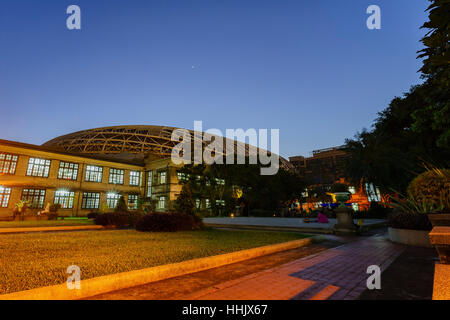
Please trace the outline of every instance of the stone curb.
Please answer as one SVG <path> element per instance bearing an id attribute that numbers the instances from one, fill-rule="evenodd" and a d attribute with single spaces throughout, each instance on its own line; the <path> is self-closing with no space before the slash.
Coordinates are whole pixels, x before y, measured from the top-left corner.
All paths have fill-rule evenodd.
<path id="1" fill-rule="evenodd" d="M 149 268 L 102 276 L 81 281 L 81 289 L 77 289 L 69 290 L 66 284 L 55 285 L 1 295 L 0 300 L 69 300 L 85 298 L 113 291 L 136 286 L 206 270 L 274 253 L 306 246 L 312 243 L 312 238 L 307 238 L 283 243 L 248 249 L 230 253 L 185 261 L 177 263 L 158 266 Z"/>
<path id="2" fill-rule="evenodd" d="M 277 231 L 300 232 L 305 233 L 328 234 L 333 234 L 333 229 L 327 228 L 306 228 L 300 227 L 278 226 L 272 226 L 252 225 L 224 224 L 204 223 L 206 227 L 219 228 L 237 229 L 260 230 Z"/>
<path id="3" fill-rule="evenodd" d="M 45 227 L 33 227 L 11 228 L 0 228 L 0 234 L 24 233 L 37 232 L 43 232 L 62 231 L 66 231 L 89 230 L 99 230 L 104 229 L 104 227 L 99 225 L 88 225 L 86 226 L 67 226 Z"/>

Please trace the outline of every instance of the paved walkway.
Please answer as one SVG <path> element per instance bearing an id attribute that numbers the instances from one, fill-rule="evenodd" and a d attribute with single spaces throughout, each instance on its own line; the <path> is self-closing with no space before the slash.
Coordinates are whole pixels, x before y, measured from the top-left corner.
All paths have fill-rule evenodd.
<path id="1" fill-rule="evenodd" d="M 405 250 L 405 246 L 394 244 L 386 240 L 385 236 L 373 236 L 328 250 L 315 255 L 295 260 L 283 265 L 226 282 L 182 297 L 182 299 L 215 300 L 285 300 L 289 299 L 298 300 L 322 300 L 326 299 L 337 300 L 346 300 L 357 299 L 366 288 L 366 281 L 369 276 L 366 272 L 368 265 L 378 265 L 382 272 Z"/>
<path id="2" fill-rule="evenodd" d="M 203 220 L 205 224 L 209 225 L 232 226 L 248 226 L 271 227 L 303 229 L 314 229 L 331 230 L 338 221 L 335 219 L 329 219 L 329 223 L 325 224 L 311 222 L 313 223 L 307 223 L 303 222 L 303 218 L 293 218 L 265 217 L 237 217 L 233 218 L 227 217 L 221 217 L 217 218 L 204 218 Z M 383 224 L 387 220 L 377 219 L 365 219 L 363 225 L 364 226 L 371 226 Z M 357 223 L 356 218 L 353 222 Z"/>

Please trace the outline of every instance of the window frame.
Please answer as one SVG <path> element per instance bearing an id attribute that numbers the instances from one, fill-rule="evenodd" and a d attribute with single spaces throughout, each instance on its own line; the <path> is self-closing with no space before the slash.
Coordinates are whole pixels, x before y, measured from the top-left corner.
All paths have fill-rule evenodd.
<path id="1" fill-rule="evenodd" d="M 140 186 L 141 176 L 141 172 L 139 171 L 134 170 L 130 170 L 129 173 L 129 185 L 132 186 Z M 137 182 L 135 181 L 137 178 Z"/>
<path id="2" fill-rule="evenodd" d="M 44 208 L 46 193 L 47 195 L 46 189 L 30 188 L 23 188 L 21 194 L 21 200 L 31 202 L 30 207 L 30 208 L 35 209 L 40 209 Z M 39 194 L 36 193 L 39 192 Z M 32 191 L 31 193 L 29 192 Z M 35 200 L 38 199 L 37 201 Z"/>
<path id="3" fill-rule="evenodd" d="M 29 157 L 28 162 L 26 174 L 26 176 L 40 177 L 44 178 L 48 178 L 49 176 L 51 164 L 51 160 L 43 158 L 33 157 Z M 45 163 L 40 163 L 36 164 L 34 160 L 38 160 L 43 162 Z M 36 175 L 35 170 L 36 166 L 37 167 L 36 171 L 38 171 Z M 41 170 L 42 168 L 42 170 L 41 174 L 39 174 Z M 32 162 L 33 159 L 33 164 Z"/>
<path id="4" fill-rule="evenodd" d="M 119 200 L 122 195 L 120 193 L 110 192 L 106 194 L 106 202 L 109 209 L 115 209 L 117 206 Z M 115 203 L 114 206 L 111 206 L 110 203 L 112 200 Z M 115 197 L 110 197 L 113 196 Z"/>
<path id="5" fill-rule="evenodd" d="M 78 163 L 62 161 L 60 161 L 60 165 L 58 169 L 58 173 L 57 177 L 58 179 L 75 181 L 78 179 L 79 165 Z M 70 172 L 70 177 L 65 177 L 65 176 L 67 172 Z M 68 165 L 69 167 L 67 167 L 63 165 Z M 72 167 L 69 166 L 74 166 Z"/>
<path id="6" fill-rule="evenodd" d="M 128 194 L 127 201 L 128 206 L 130 209 L 131 210 L 137 210 L 137 208 L 139 196 L 138 194 Z M 134 202 L 130 202 L 131 199 L 135 199 Z"/>
<path id="7" fill-rule="evenodd" d="M 100 198 L 101 196 L 100 192 L 83 192 L 82 197 L 81 208 L 84 209 L 99 209 L 100 202 Z M 91 204 L 92 202 L 93 200 L 93 205 Z"/>
<path id="8" fill-rule="evenodd" d="M 103 179 L 103 168 L 102 166 L 92 165 L 88 165 L 86 166 L 85 181 L 88 182 L 92 182 L 101 183 Z M 94 176 L 98 179 L 92 179 L 92 178 Z M 92 168 L 99 169 L 97 170 L 93 170 Z"/>
<path id="9" fill-rule="evenodd" d="M 75 196 L 75 192 L 70 190 L 56 190 L 55 192 L 53 204 L 59 204 L 61 205 L 61 209 L 73 209 L 74 202 Z M 67 194 L 59 195 L 57 194 L 60 193 L 66 193 Z"/>
<path id="10" fill-rule="evenodd" d="M 16 170 L 18 161 L 19 159 L 19 155 L 5 152 L 0 152 L 0 170 L 0 174 L 13 175 L 15 175 Z M 5 172 L 6 163 L 7 165 L 8 163 L 7 172 Z M 10 158 L 12 159 L 7 159 L 8 156 L 12 157 Z M 2 155 L 4 159 L 1 159 Z"/>
<path id="11" fill-rule="evenodd" d="M 124 178 L 125 170 L 123 169 L 113 168 L 109 168 L 109 184 L 123 185 L 124 183 Z M 117 177 L 120 177 L 120 179 L 118 179 L 119 183 L 118 181 L 117 183 Z"/>
<path id="12" fill-rule="evenodd" d="M 9 207 L 9 203 L 11 196 L 12 189 L 9 187 L 0 186 L 0 208 L 7 208 Z"/>

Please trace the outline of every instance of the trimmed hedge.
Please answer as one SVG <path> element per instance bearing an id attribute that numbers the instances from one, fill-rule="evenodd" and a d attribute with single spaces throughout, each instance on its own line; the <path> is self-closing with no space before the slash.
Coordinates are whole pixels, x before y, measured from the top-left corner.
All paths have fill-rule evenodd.
<path id="1" fill-rule="evenodd" d="M 99 213 L 97 212 L 90 212 L 89 214 L 88 212 L 87 218 L 90 219 L 96 219 L 99 215 Z"/>
<path id="2" fill-rule="evenodd" d="M 389 227 L 398 229 L 419 230 L 423 230 L 428 231 L 432 230 L 432 226 L 426 214 L 406 213 L 402 212 L 394 215 L 394 214 L 390 216 L 389 221 Z"/>
<path id="3" fill-rule="evenodd" d="M 137 222 L 135 227 L 137 231 L 165 232 L 187 231 L 196 230 L 200 229 L 202 226 L 202 222 L 190 215 L 179 213 L 152 213 L 144 216 L 140 218 Z"/>
<path id="4" fill-rule="evenodd" d="M 114 226 L 119 228 L 124 227 L 126 227 L 130 225 L 130 218 L 128 213 L 124 213 L 115 212 L 111 213 L 106 213 L 98 215 L 95 219 L 95 224 L 105 226 Z"/>

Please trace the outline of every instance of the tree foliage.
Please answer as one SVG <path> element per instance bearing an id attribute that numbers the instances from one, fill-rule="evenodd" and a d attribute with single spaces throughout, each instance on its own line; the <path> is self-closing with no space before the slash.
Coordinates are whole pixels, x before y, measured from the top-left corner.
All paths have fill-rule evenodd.
<path id="1" fill-rule="evenodd" d="M 425 47 L 420 53 L 419 58 L 423 58 L 422 76 L 425 80 L 423 84 L 412 87 L 410 91 L 402 96 L 394 98 L 386 109 L 380 113 L 373 126 L 372 130 L 364 130 L 354 138 L 346 141 L 347 149 L 350 155 L 347 165 L 346 174 L 354 184 L 372 182 L 386 191 L 394 191 L 405 192 L 408 184 L 413 178 L 425 170 L 424 163 L 433 165 L 437 167 L 449 167 L 450 155 L 450 122 L 449 69 L 449 44 L 450 0 L 434 0 L 429 8 L 429 21 L 422 26 L 431 31 L 421 40 Z"/>

